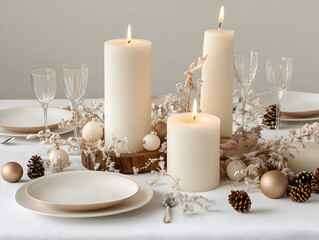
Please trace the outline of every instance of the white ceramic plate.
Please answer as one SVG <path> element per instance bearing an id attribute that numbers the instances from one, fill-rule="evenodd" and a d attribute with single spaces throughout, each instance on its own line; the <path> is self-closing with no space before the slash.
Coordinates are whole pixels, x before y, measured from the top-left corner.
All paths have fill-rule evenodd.
<path id="1" fill-rule="evenodd" d="M 19 107 L 0 110 L 0 126 L 7 129 L 7 130 L 16 132 L 21 133 L 36 133 L 44 129 L 44 123 L 43 110 L 40 106 L 38 107 Z M 72 115 L 70 111 L 58 108 L 48 108 L 48 128 L 52 129 L 53 128 L 57 127 L 58 123 L 60 123 L 62 118 L 66 119 L 70 119 Z"/>
<path id="2" fill-rule="evenodd" d="M 282 116 L 281 120 L 286 121 L 312 121 L 319 120 L 319 94 L 306 92 L 291 91 L 287 91 L 282 98 L 281 102 Z M 265 92 L 256 95 L 260 98 L 262 106 L 267 106 L 275 103 L 274 96 L 272 92 Z"/>
<path id="3" fill-rule="evenodd" d="M 123 176 L 122 174 L 110 174 L 107 172 L 81 171 L 74 171 L 46 176 L 33 181 L 28 187 L 26 191 L 27 195 L 34 200 L 53 207 L 65 210 L 76 210 L 83 211 L 100 209 L 113 206 L 123 202 L 135 195 L 139 189 L 138 185 L 132 180 Z"/>
<path id="4" fill-rule="evenodd" d="M 4 136 L 17 137 L 26 138 L 30 133 L 19 133 L 12 131 L 9 130 L 3 127 L 0 127 L 0 136 Z M 60 135 L 68 133 L 73 131 L 73 128 L 59 129 L 61 128 L 56 128 L 51 130 L 53 132 L 59 133 Z"/>
<path id="5" fill-rule="evenodd" d="M 95 217 L 108 216 L 122 213 L 131 211 L 142 207 L 149 203 L 153 196 L 153 191 L 150 185 L 139 180 L 133 179 L 139 186 L 139 191 L 134 196 L 123 203 L 112 207 L 98 210 L 86 211 L 66 211 L 48 207 L 47 205 L 37 202 L 33 200 L 26 195 L 26 190 L 31 183 L 31 181 L 23 185 L 16 191 L 15 198 L 16 203 L 23 208 L 31 212 L 43 215 L 56 217 L 75 218 L 84 218 Z M 132 179 L 127 176 L 122 176 L 130 179 Z"/>
<path id="6" fill-rule="evenodd" d="M 289 118 L 281 117 L 281 121 L 292 122 L 302 122 L 317 121 L 319 120 L 319 114 L 315 114 L 317 115 L 313 115 L 312 117 L 304 118 Z"/>

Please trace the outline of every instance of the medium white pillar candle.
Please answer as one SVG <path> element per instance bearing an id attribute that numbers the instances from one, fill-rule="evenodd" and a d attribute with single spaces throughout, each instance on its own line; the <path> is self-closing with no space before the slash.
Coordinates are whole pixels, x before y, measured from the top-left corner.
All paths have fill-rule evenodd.
<path id="1" fill-rule="evenodd" d="M 203 49 L 203 56 L 207 55 L 207 59 L 203 66 L 202 73 L 203 86 L 201 92 L 201 111 L 212 114 L 220 118 L 221 122 L 221 136 L 232 136 L 233 114 L 233 47 L 234 31 L 218 29 L 205 30 Z M 219 26 L 220 26 L 223 18 L 221 18 Z"/>
<path id="2" fill-rule="evenodd" d="M 105 83 L 105 139 L 107 144 L 112 144 L 112 136 L 119 138 L 127 137 L 128 141 L 128 149 L 116 147 L 122 153 L 143 151 L 142 138 L 151 132 L 151 41 L 140 39 L 113 39 L 115 40 L 106 41 L 104 45 Z"/>
<path id="3" fill-rule="evenodd" d="M 220 177 L 220 150 L 219 146 L 220 142 L 220 120 L 216 117 L 212 115 L 203 113 L 199 113 L 194 121 L 192 113 L 181 113 L 169 117 L 167 123 L 167 170 L 170 175 L 176 179 L 179 178 L 180 187 L 183 191 L 194 192 L 198 192 L 211 190 L 215 188 L 219 185 Z"/>

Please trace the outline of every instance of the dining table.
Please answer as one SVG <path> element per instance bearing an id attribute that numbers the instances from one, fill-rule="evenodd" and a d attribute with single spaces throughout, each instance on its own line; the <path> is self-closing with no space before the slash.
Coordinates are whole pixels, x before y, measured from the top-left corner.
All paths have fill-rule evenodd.
<path id="1" fill-rule="evenodd" d="M 168 224 L 163 223 L 165 208 L 161 203 L 162 197 L 173 190 L 164 177 L 156 184 L 152 186 L 154 193 L 152 200 L 142 208 L 124 213 L 110 216 L 87 218 L 64 218 L 45 216 L 30 212 L 18 205 L 15 201 L 15 194 L 18 188 L 30 180 L 27 175 L 27 163 L 31 156 L 37 154 L 44 146 L 39 144 L 39 139 L 16 138 L 4 144 L 0 144 L 0 169 L 5 164 L 12 161 L 17 162 L 22 166 L 24 171 L 22 179 L 16 183 L 10 183 L 0 178 L 0 240 L 21 239 L 73 239 L 78 240 L 85 239 L 89 240 L 108 239 L 137 239 L 141 240 L 160 239 L 247 239 L 319 239 L 319 223 L 317 213 L 319 213 L 319 194 L 313 194 L 309 201 L 302 203 L 292 202 L 288 196 L 277 199 L 271 199 L 265 196 L 259 189 L 248 192 L 252 202 L 252 206 L 250 212 L 246 214 L 236 212 L 228 202 L 228 196 L 232 190 L 246 189 L 244 183 L 234 184 L 223 178 L 219 187 L 211 191 L 199 193 L 205 197 L 215 201 L 207 212 L 199 208 L 190 213 L 184 213 L 179 203 L 171 209 L 172 217 L 172 222 Z M 16 100 L 0 100 L 0 109 L 25 106 L 40 106 L 36 100 L 26 99 L 18 99 Z M 71 165 L 63 171 L 86 170 L 82 165 L 80 156 L 70 156 Z M 304 123 L 295 122 L 287 123 L 283 122 L 279 134 L 285 135 L 290 128 L 299 129 Z M 149 183 L 157 176 L 153 173 L 142 173 L 135 175 L 131 174 L 130 177 Z M 56 107 L 64 107 L 70 103 L 67 99 L 55 99 L 49 105 Z M 263 138 L 274 138 L 274 130 L 262 130 Z M 102 99 L 89 99 L 84 102 L 89 105 L 93 100 L 98 101 Z M 62 136 L 66 138 L 72 136 L 72 132 Z M 6 136 L 0 136 L 0 141 L 6 139 Z M 48 155 L 43 155 L 43 159 L 48 159 Z"/>

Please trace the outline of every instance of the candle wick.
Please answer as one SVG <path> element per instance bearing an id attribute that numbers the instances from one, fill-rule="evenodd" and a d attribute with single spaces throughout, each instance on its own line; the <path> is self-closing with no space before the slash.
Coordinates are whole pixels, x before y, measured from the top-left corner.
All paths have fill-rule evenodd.
<path id="1" fill-rule="evenodd" d="M 132 40 L 128 40 L 127 44 L 128 42 L 128 45 L 131 41 Z"/>
<path id="2" fill-rule="evenodd" d="M 195 116 L 197 115 L 193 115 L 193 120 L 195 121 L 197 117 Z"/>
<path id="3" fill-rule="evenodd" d="M 219 22 L 218 27 L 218 32 L 220 30 L 222 23 L 223 22 Z"/>

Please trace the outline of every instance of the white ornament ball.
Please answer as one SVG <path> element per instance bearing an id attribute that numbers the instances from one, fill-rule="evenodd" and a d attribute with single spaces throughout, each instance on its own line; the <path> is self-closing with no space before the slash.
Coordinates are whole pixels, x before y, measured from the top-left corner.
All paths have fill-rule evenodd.
<path id="1" fill-rule="evenodd" d="M 102 139 L 103 135 L 103 127 L 96 121 L 91 121 L 87 123 L 86 123 L 83 128 L 82 133 L 82 137 L 87 141 L 91 142 L 95 142 L 101 139 Z"/>
<path id="2" fill-rule="evenodd" d="M 63 168 L 68 164 L 69 160 L 69 156 L 67 152 L 61 149 L 56 149 L 52 151 L 50 155 L 50 161 L 51 163 L 55 161 L 57 157 L 60 157 L 62 161 L 62 168 Z"/>
<path id="3" fill-rule="evenodd" d="M 231 161 L 228 165 L 226 170 L 227 172 L 228 177 L 233 180 L 238 181 L 244 179 L 245 176 L 242 172 L 241 174 L 241 170 L 245 169 L 247 167 L 245 163 L 240 160 L 234 160 L 236 161 Z"/>
<path id="4" fill-rule="evenodd" d="M 143 139 L 143 147 L 148 151 L 153 151 L 157 150 L 160 146 L 161 142 L 159 137 L 158 137 L 156 132 L 151 132 L 151 134 L 146 135 Z"/>

